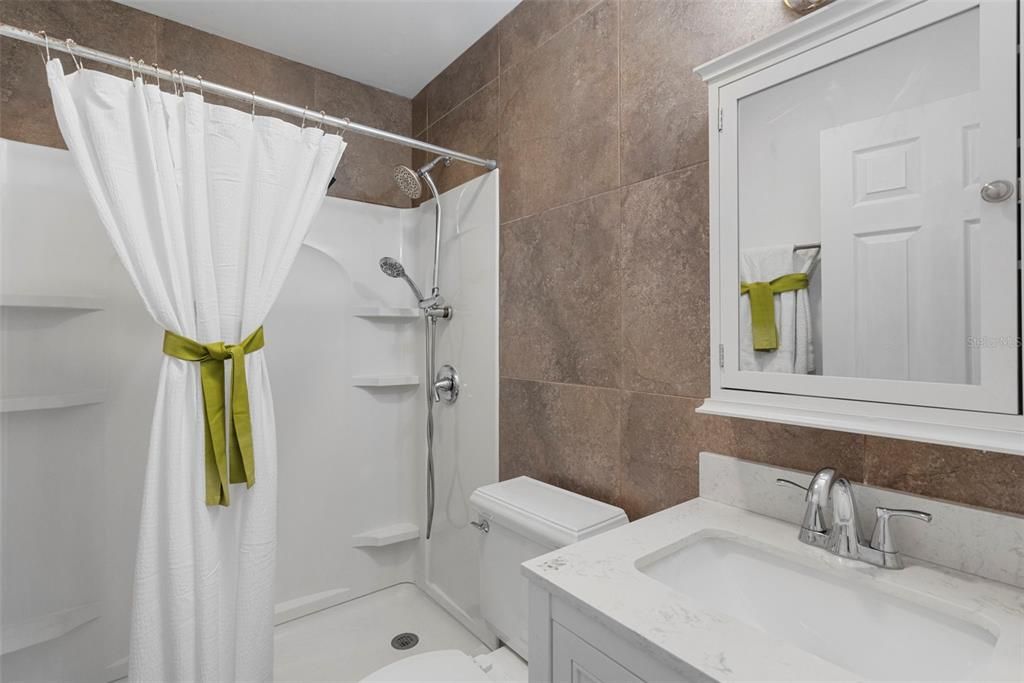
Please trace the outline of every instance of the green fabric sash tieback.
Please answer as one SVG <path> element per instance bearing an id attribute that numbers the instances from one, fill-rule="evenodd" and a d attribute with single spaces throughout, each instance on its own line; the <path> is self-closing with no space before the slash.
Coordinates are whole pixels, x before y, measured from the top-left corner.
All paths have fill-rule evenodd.
<path id="1" fill-rule="evenodd" d="M 199 362 L 205 415 L 205 458 L 206 504 L 229 506 L 229 483 L 246 483 L 250 489 L 255 482 L 251 421 L 244 359 L 244 355 L 264 348 L 263 328 L 259 327 L 238 345 L 219 342 L 202 344 L 165 330 L 163 349 L 164 354 L 183 360 Z M 230 433 L 230 467 L 225 447 L 225 376 L 224 361 L 230 358 L 232 362 L 231 414 Z"/>
<path id="2" fill-rule="evenodd" d="M 740 294 L 749 294 L 750 300 L 753 348 L 758 351 L 770 351 L 778 348 L 778 338 L 775 318 L 774 295 L 806 288 L 808 287 L 808 275 L 804 273 L 790 273 L 776 278 L 769 282 L 740 282 Z"/>

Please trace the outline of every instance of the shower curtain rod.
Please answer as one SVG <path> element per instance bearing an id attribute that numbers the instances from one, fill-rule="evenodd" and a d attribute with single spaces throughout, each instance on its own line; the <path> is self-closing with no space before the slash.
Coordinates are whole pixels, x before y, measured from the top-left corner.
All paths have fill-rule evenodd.
<path id="1" fill-rule="evenodd" d="M 78 45 L 72 40 L 60 40 L 0 22 L 0 36 L 19 40 L 52 50 L 70 54 L 74 57 L 93 61 L 155 77 L 158 81 L 163 79 L 189 86 L 203 94 L 209 92 L 265 109 L 276 111 L 349 132 L 417 149 L 440 156 L 445 156 L 492 170 L 497 168 L 497 161 L 480 158 L 354 122 L 348 119 L 325 115 L 311 110 L 282 102 L 188 75 L 178 71 L 173 72 L 150 65 Z"/>

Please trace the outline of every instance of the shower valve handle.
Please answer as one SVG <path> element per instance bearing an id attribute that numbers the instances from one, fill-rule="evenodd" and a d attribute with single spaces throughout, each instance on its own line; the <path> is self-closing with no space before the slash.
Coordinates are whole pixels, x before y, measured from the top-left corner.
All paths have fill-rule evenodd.
<path id="1" fill-rule="evenodd" d="M 460 387 L 460 381 L 457 373 L 454 367 L 449 364 L 445 364 L 438 371 L 435 379 L 433 383 L 433 394 L 435 402 L 439 402 L 443 399 L 446 403 L 453 404 L 458 398 Z"/>

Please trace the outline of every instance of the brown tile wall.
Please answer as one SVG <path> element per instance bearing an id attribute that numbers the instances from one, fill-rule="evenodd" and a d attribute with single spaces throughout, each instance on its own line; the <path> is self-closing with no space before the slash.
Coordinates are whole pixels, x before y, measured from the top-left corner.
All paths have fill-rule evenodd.
<path id="1" fill-rule="evenodd" d="M 309 105 L 311 112 L 323 111 L 404 135 L 412 134 L 412 106 L 409 99 L 252 48 L 181 24 L 105 0 L 1 0 L 0 21 L 32 30 L 45 30 L 51 37 L 72 38 L 79 44 L 173 68 L 214 81 L 301 106 Z M 64 147 L 53 113 L 40 54 L 35 46 L 7 39 L 0 41 L 0 137 L 52 147 Z M 355 135 L 347 137 L 348 145 L 329 195 L 400 207 L 409 207 L 409 199 L 398 191 L 392 180 L 393 165 L 411 163 L 410 149 Z M 208 101 L 244 109 L 244 104 L 207 96 Z M 89 68 L 101 69 L 124 76 L 126 72 L 88 63 Z M 74 68 L 69 57 L 62 56 L 66 69 Z"/>
<path id="2" fill-rule="evenodd" d="M 420 138 L 482 156 L 497 156 L 501 165 L 501 477 L 527 474 L 622 506 L 635 518 L 697 496 L 697 453 L 705 449 L 809 471 L 834 464 L 851 479 L 965 503 L 1024 514 L 1024 458 L 790 426 L 699 415 L 693 411 L 708 393 L 708 246 L 706 89 L 691 68 L 794 20 L 779 0 L 526 0 L 412 100 L 413 129 Z M 474 176 L 479 170 L 455 163 L 439 182 L 445 190 Z"/>

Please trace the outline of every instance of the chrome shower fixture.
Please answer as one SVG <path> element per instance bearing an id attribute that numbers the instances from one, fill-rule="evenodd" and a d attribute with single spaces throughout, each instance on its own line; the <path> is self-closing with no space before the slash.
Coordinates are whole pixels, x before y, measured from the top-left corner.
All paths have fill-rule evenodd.
<path id="1" fill-rule="evenodd" d="M 382 257 L 379 262 L 381 271 L 387 276 L 398 279 L 403 279 L 409 286 L 417 300 L 419 308 L 423 310 L 428 318 L 436 318 L 449 319 L 453 316 L 451 307 L 445 305 L 444 298 L 436 294 L 425 297 L 413 280 L 409 277 L 403 266 L 398 260 L 391 257 Z"/>
<path id="2" fill-rule="evenodd" d="M 418 199 L 422 193 L 422 185 L 416 172 L 404 165 L 399 165 L 394 168 L 394 179 L 401 192 L 412 199 Z"/>
<path id="3" fill-rule="evenodd" d="M 418 302 L 422 303 L 424 299 L 422 292 L 408 275 L 403 266 L 398 260 L 391 257 L 382 257 L 379 262 L 380 268 L 383 273 L 391 278 L 402 279 L 406 282 L 413 292 Z"/>
<path id="4" fill-rule="evenodd" d="M 436 192 L 429 174 L 439 163 L 447 167 L 451 164 L 452 158 L 447 156 L 440 156 L 415 171 L 406 165 L 399 165 L 394 168 L 394 179 L 399 189 L 407 196 L 413 199 L 418 199 L 422 194 L 423 187 L 420 178 L 425 176 L 435 196 Z"/>
<path id="5" fill-rule="evenodd" d="M 390 277 L 405 279 L 416 296 L 426 324 L 426 378 L 428 383 L 427 402 L 427 488 L 426 540 L 431 537 L 435 503 L 434 460 L 434 424 L 433 405 L 443 399 L 450 403 L 454 402 L 458 394 L 458 377 L 453 368 L 447 364 L 435 377 L 437 320 L 451 320 L 452 308 L 446 305 L 439 291 L 439 271 L 442 217 L 442 207 L 438 191 L 430 173 L 439 163 L 449 167 L 453 158 L 449 156 L 440 156 L 415 171 L 407 166 L 401 165 L 394 167 L 394 179 L 401 192 L 413 199 L 418 199 L 422 194 L 424 181 L 435 201 L 434 212 L 434 245 L 432 286 L 429 298 L 425 298 L 406 273 L 404 267 L 395 259 L 387 257 L 380 259 L 381 270 Z"/>

